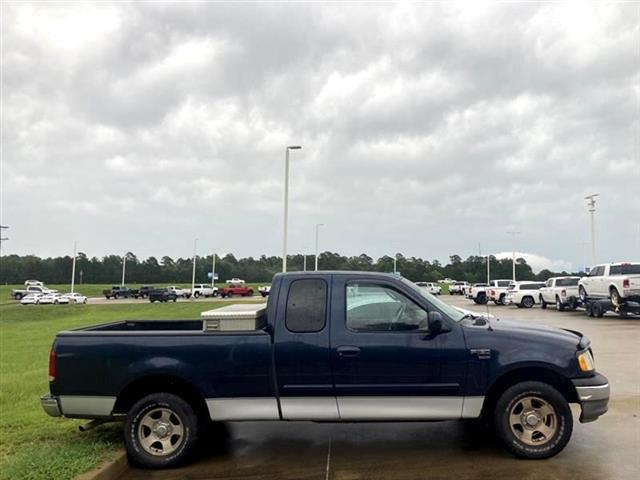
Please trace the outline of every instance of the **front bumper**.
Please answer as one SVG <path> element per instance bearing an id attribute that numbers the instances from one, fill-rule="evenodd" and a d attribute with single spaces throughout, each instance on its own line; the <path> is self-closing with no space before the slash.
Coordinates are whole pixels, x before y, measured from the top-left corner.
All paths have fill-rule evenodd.
<path id="1" fill-rule="evenodd" d="M 600 416 L 607 412 L 610 393 L 610 387 L 607 378 L 597 372 L 593 377 L 577 379 L 573 379 L 572 382 L 575 388 L 582 412 L 579 419 L 581 423 L 586 423 L 594 421 Z"/>
<path id="2" fill-rule="evenodd" d="M 41 404 L 43 409 L 49 416 L 56 417 L 61 417 L 62 415 L 59 403 L 58 398 L 49 394 L 41 396 Z"/>

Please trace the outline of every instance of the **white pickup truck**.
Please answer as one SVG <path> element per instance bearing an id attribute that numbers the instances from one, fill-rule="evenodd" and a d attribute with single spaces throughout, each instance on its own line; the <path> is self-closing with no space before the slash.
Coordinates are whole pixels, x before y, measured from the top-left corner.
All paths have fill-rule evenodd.
<path id="1" fill-rule="evenodd" d="M 539 298 L 539 291 L 545 284 L 541 282 L 527 281 L 521 281 L 511 285 L 507 291 L 503 301 L 504 305 L 515 305 L 519 308 L 532 308 Z"/>
<path id="2" fill-rule="evenodd" d="M 171 292 L 176 294 L 175 295 L 178 297 L 190 298 L 191 294 L 191 293 L 190 289 L 181 288 L 176 286 L 167 286 L 166 289 Z"/>
<path id="3" fill-rule="evenodd" d="M 581 277 L 570 276 L 566 277 L 553 277 L 548 279 L 544 287 L 539 290 L 539 299 L 542 309 L 546 309 L 548 304 L 555 304 L 557 311 L 562 311 L 568 308 L 573 310 L 577 307 L 578 289 L 578 283 Z"/>
<path id="4" fill-rule="evenodd" d="M 503 280 L 492 280 L 489 285 L 486 291 L 488 299 L 492 301 L 497 305 L 503 305 L 507 292 L 509 288 L 514 282 L 511 280 L 501 279 Z"/>
<path id="5" fill-rule="evenodd" d="M 476 283 L 469 287 L 466 297 L 472 300 L 477 304 L 483 304 L 487 303 L 486 289 L 489 285 L 485 283 Z"/>
<path id="6" fill-rule="evenodd" d="M 470 286 L 468 282 L 464 281 L 457 281 L 455 282 L 449 286 L 449 294 L 452 295 L 456 294 L 465 295 L 467 291 Z"/>
<path id="7" fill-rule="evenodd" d="M 580 298 L 584 302 L 589 298 L 597 298 L 610 299 L 612 303 L 616 307 L 628 301 L 640 302 L 640 263 L 635 262 L 633 263 L 616 263 L 596 265 L 592 268 L 587 276 L 580 279 L 578 288 Z"/>
<path id="8" fill-rule="evenodd" d="M 199 298 L 200 296 L 207 297 L 218 297 L 218 288 L 203 284 L 195 284 L 192 292 L 190 289 L 189 291 L 194 298 Z"/>
<path id="9" fill-rule="evenodd" d="M 30 285 L 23 289 L 12 289 L 11 293 L 11 297 L 16 300 L 20 300 L 24 297 L 28 295 L 36 294 L 45 295 L 51 293 L 57 293 L 58 291 L 47 288 L 43 286 L 34 285 Z"/>

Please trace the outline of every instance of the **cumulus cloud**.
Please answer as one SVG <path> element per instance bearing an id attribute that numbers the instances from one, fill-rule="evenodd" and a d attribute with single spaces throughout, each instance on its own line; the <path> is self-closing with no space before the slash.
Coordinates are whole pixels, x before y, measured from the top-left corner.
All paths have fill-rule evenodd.
<path id="1" fill-rule="evenodd" d="M 2 6 L 2 222 L 12 226 L 6 252 L 56 255 L 67 252 L 76 238 L 90 255 L 129 250 L 139 255 L 188 255 L 193 236 L 209 248 L 244 255 L 280 253 L 284 146 L 299 142 L 305 148 L 292 154 L 291 178 L 290 245 L 294 251 L 312 251 L 315 223 L 325 223 L 321 247 L 347 254 L 383 255 L 398 251 L 431 259 L 476 254 L 478 242 L 491 252 L 510 249 L 509 229 L 520 230 L 519 248 L 561 265 L 581 265 L 589 229 L 584 195 L 599 191 L 597 222 L 598 261 L 639 255 L 640 181 L 639 117 L 640 85 L 640 10 L 632 4 L 566 3 L 516 4 L 386 4 L 382 5 L 294 4 L 12 4 Z"/>
<path id="2" fill-rule="evenodd" d="M 545 269 L 556 272 L 564 271 L 571 272 L 582 267 L 582 264 L 579 267 L 569 262 L 562 260 L 555 260 L 531 253 L 521 252 L 515 251 L 516 258 L 523 258 L 531 267 L 535 274 Z M 498 252 L 494 256 L 499 259 L 511 259 L 514 252 Z"/>

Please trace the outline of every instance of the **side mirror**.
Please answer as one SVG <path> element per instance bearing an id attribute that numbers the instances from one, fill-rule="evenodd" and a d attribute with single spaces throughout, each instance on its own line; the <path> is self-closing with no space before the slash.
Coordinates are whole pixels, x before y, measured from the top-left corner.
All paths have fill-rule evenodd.
<path id="1" fill-rule="evenodd" d="M 428 312 L 428 329 L 430 334 L 435 335 L 443 332 L 444 327 L 444 323 L 443 318 L 440 312 L 434 311 Z"/>

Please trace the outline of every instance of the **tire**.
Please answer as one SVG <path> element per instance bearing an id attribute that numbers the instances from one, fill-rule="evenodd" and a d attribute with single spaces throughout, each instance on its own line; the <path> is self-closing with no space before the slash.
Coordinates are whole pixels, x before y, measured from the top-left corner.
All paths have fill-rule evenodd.
<path id="1" fill-rule="evenodd" d="M 218 291 L 214 291 L 212 295 L 213 297 L 217 297 L 219 296 Z"/>
<path id="2" fill-rule="evenodd" d="M 474 297 L 474 301 L 476 304 L 480 304 L 484 305 L 484 304 L 488 303 L 488 299 L 486 295 L 486 294 L 482 293 L 484 294 L 479 294 L 475 299 Z"/>
<path id="3" fill-rule="evenodd" d="M 14 298 L 18 301 L 22 299 L 23 297 L 24 296 L 20 293 L 17 293 Z"/>
<path id="4" fill-rule="evenodd" d="M 547 303 L 544 299 L 542 295 L 540 295 L 539 300 L 540 300 L 541 308 L 543 309 L 547 309 Z"/>
<path id="5" fill-rule="evenodd" d="M 118 298 L 119 300 L 120 295 L 121 294 L 117 293 L 112 297 L 117 300 Z"/>
<path id="6" fill-rule="evenodd" d="M 605 312 L 602 306 L 599 302 L 594 302 L 592 306 L 592 312 L 594 317 L 601 318 L 603 317 Z"/>
<path id="7" fill-rule="evenodd" d="M 592 303 L 589 303 L 589 302 L 585 304 L 585 311 L 588 317 L 594 317 L 593 308 L 593 307 Z"/>
<path id="8" fill-rule="evenodd" d="M 226 297 L 230 298 L 234 295 L 233 294 L 232 292 L 228 292 L 226 295 Z"/>
<path id="9" fill-rule="evenodd" d="M 124 431 L 126 449 L 130 460 L 134 463 L 141 466 L 155 469 L 170 468 L 178 466 L 188 460 L 197 442 L 199 421 L 194 409 L 183 399 L 175 395 L 167 393 L 154 393 L 143 398 L 134 404 L 127 414 Z M 151 425 L 155 425 L 156 430 L 162 428 L 160 432 L 152 430 Z"/>
<path id="10" fill-rule="evenodd" d="M 543 459 L 552 457 L 564 449 L 571 437 L 573 426 L 573 417 L 566 399 L 553 387 L 545 383 L 532 381 L 518 383 L 507 389 L 500 397 L 496 404 L 494 415 L 494 422 L 497 435 L 505 449 L 517 457 L 529 459 Z M 525 414 L 528 410 L 532 414 Z M 527 423 L 530 418 L 531 424 Z"/>
<path id="11" fill-rule="evenodd" d="M 534 306 L 535 302 L 535 301 L 532 296 L 527 296 L 523 298 L 521 302 L 521 306 L 525 308 L 531 308 Z"/>
<path id="12" fill-rule="evenodd" d="M 195 292 L 193 295 L 195 299 L 198 299 L 200 295 L 200 293 L 199 292 Z"/>
<path id="13" fill-rule="evenodd" d="M 583 303 L 587 301 L 588 296 L 586 291 L 584 287 L 580 285 L 579 290 L 579 296 Z"/>
<path id="14" fill-rule="evenodd" d="M 612 287 L 610 290 L 610 298 L 612 303 L 614 307 L 618 307 L 623 303 L 620 295 L 616 287 Z"/>
<path id="15" fill-rule="evenodd" d="M 556 306 L 556 310 L 561 312 L 565 310 L 564 304 L 562 302 L 558 296 L 556 296 L 556 303 L 555 301 Z"/>
<path id="16" fill-rule="evenodd" d="M 176 301 L 177 303 L 177 297 L 173 297 L 172 301 L 175 303 Z"/>

